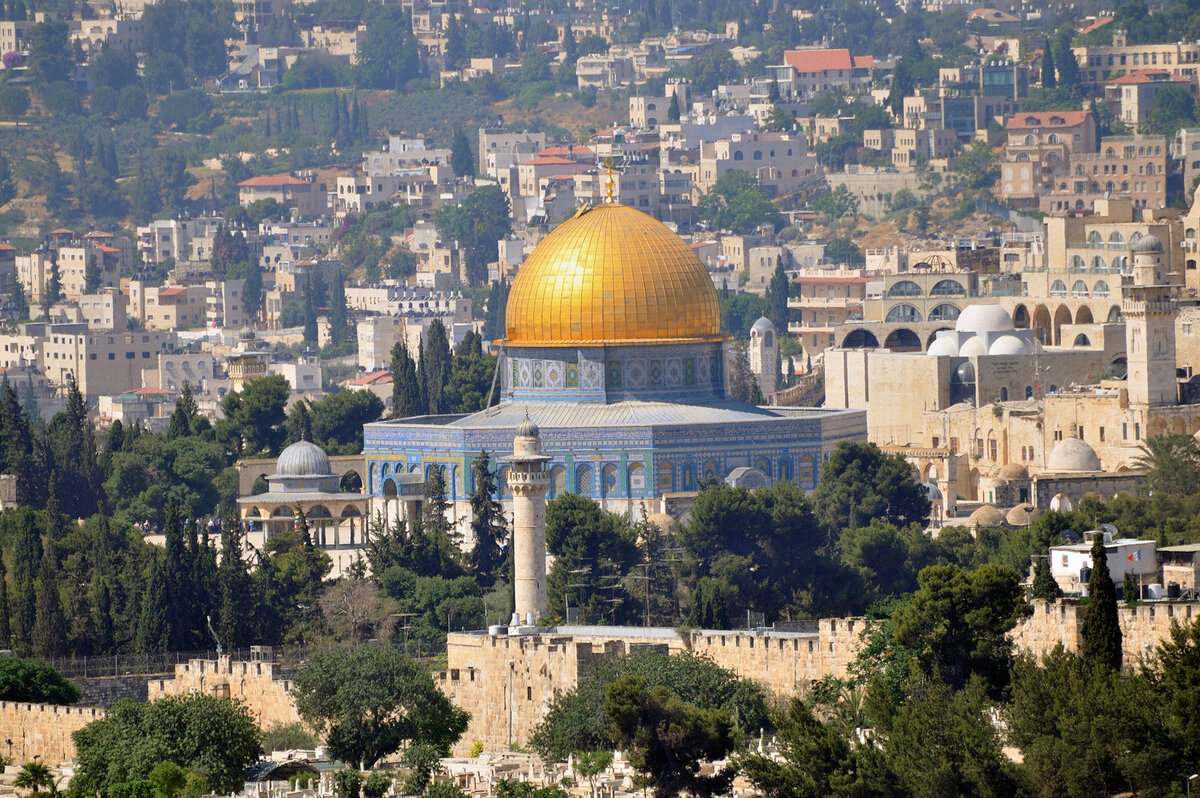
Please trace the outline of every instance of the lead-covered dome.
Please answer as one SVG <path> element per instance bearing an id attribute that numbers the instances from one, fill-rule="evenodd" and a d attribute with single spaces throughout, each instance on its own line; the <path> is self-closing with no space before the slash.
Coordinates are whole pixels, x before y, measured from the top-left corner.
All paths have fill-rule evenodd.
<path id="1" fill-rule="evenodd" d="M 275 476 L 300 477 L 327 476 L 332 472 L 329 458 L 321 448 L 308 441 L 299 441 L 285 448 L 281 453 L 276 464 Z"/>
<path id="2" fill-rule="evenodd" d="M 1051 472 L 1098 472 L 1102 470 L 1100 461 L 1095 451 L 1083 440 L 1073 437 L 1067 437 L 1057 443 L 1050 454 L 1047 463 L 1047 470 Z"/>
<path id="3" fill-rule="evenodd" d="M 707 341 L 722 340 L 718 295 L 706 268 L 689 246 L 677 235 L 646 213 L 620 204 L 604 204 L 581 213 L 557 227 L 537 247 L 521 267 L 511 289 L 506 310 L 506 344 L 521 346 L 562 346 Z"/>
<path id="4" fill-rule="evenodd" d="M 1135 254 L 1146 254 L 1161 253 L 1165 250 L 1162 241 L 1155 234 L 1146 234 L 1138 243 L 1133 246 L 1131 251 Z"/>

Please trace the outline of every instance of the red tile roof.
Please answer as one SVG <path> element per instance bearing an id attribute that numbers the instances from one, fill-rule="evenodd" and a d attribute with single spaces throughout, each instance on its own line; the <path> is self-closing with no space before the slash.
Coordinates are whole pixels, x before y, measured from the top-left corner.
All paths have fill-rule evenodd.
<path id="1" fill-rule="evenodd" d="M 182 287 L 164 287 L 159 289 L 158 294 L 159 297 L 173 297 L 182 295 L 186 293 L 186 288 Z"/>
<path id="2" fill-rule="evenodd" d="M 1081 124 L 1091 115 L 1091 111 L 1047 111 L 1043 112 L 1019 112 L 1006 122 L 1005 128 L 1009 130 L 1031 128 L 1054 127 L 1069 127 Z"/>
<path id="3" fill-rule="evenodd" d="M 390 370 L 385 369 L 365 374 L 349 382 L 349 385 L 362 386 L 374 384 L 388 383 L 392 382 Z"/>
<path id="4" fill-rule="evenodd" d="M 554 146 L 546 148 L 536 154 L 537 157 L 559 157 L 588 156 L 593 155 L 594 151 L 589 147 L 581 145 L 571 145 L 569 146 Z"/>
<path id="5" fill-rule="evenodd" d="M 248 188 L 269 188 L 300 185 L 306 185 L 308 181 L 286 174 L 277 175 L 261 176 L 248 179 L 238 183 L 239 187 Z"/>
<path id="6" fill-rule="evenodd" d="M 16 247 L 10 244 L 6 243 L 0 242 L 0 251 L 15 251 Z"/>
<path id="7" fill-rule="evenodd" d="M 1095 22 L 1087 26 L 1080 31 L 1080 35 L 1085 35 L 1102 27 L 1114 21 L 1114 17 L 1110 16 L 1098 18 Z"/>
<path id="8" fill-rule="evenodd" d="M 576 162 L 567 158 L 555 157 L 536 157 L 520 163 L 521 166 L 528 165 L 570 165 Z"/>
<path id="9" fill-rule="evenodd" d="M 144 387 L 130 391 L 129 393 L 139 396 L 165 396 L 174 395 L 175 392 L 170 390 L 151 387 Z"/>
<path id="10" fill-rule="evenodd" d="M 1187 79 L 1172 74 L 1166 70 L 1160 69 L 1147 69 L 1134 72 L 1109 81 L 1109 85 L 1125 85 L 1175 82 L 1180 83 L 1189 83 Z"/>
<path id="11" fill-rule="evenodd" d="M 852 57 L 848 49 L 840 48 L 816 49 L 788 50 L 784 53 L 784 62 L 792 67 L 796 72 L 804 74 L 836 70 L 849 70 L 856 67 L 871 67 L 875 64 L 872 56 Z"/>
<path id="12" fill-rule="evenodd" d="M 62 235 L 67 234 L 72 235 L 74 234 L 72 230 L 64 228 L 60 228 L 52 231 L 51 232 L 52 235 Z"/>

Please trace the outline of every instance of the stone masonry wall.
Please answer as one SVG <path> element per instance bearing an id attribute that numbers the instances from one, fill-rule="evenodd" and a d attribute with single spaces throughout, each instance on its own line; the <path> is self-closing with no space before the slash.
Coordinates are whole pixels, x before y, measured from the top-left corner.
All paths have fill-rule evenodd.
<path id="1" fill-rule="evenodd" d="M 297 722 L 299 718 L 290 695 L 291 681 L 283 678 L 275 664 L 268 662 L 233 662 L 228 655 L 215 660 L 191 660 L 186 664 L 176 666 L 174 677 L 152 680 L 148 686 L 148 697 L 151 701 L 167 696 L 188 694 L 194 692 L 205 692 L 218 697 L 239 699 L 246 704 L 261 728 L 266 729 L 278 724 Z"/>
<path id="2" fill-rule="evenodd" d="M 1200 616 L 1200 603 L 1165 603 L 1143 604 L 1131 609 L 1121 604 L 1117 612 L 1122 631 L 1124 659 L 1127 666 L 1136 663 L 1141 656 L 1153 654 L 1155 648 L 1169 638 L 1172 625 L 1190 626 Z M 1074 601 L 1060 600 L 1053 602 L 1034 600 L 1034 613 L 1014 629 L 1013 637 L 1016 648 L 1042 658 L 1060 644 L 1068 651 L 1077 653 L 1080 648 L 1080 632 L 1086 608 Z"/>
<path id="3" fill-rule="evenodd" d="M 24 763 L 38 757 L 51 766 L 71 761 L 76 755 L 71 733 L 106 715 L 102 708 L 7 702 L 0 702 L 0 747 L 0 754 L 11 757 L 15 763 Z"/>

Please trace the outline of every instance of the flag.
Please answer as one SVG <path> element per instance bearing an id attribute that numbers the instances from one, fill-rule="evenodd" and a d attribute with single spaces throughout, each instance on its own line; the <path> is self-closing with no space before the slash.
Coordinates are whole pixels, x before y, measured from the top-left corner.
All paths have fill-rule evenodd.
<path id="1" fill-rule="evenodd" d="M 1127 555 L 1127 559 L 1130 563 L 1138 561 L 1142 559 L 1140 550 L 1134 552 Z"/>

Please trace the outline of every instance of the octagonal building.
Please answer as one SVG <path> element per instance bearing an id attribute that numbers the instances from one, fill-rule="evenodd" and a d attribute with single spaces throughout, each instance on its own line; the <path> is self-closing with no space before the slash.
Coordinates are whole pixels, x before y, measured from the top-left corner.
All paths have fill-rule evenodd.
<path id="1" fill-rule="evenodd" d="M 386 506 L 413 477 L 435 467 L 444 469 L 448 495 L 464 516 L 471 486 L 471 460 L 484 449 L 499 468 L 499 499 L 510 506 L 503 457 L 512 451 L 516 427 L 528 417 L 539 427 L 550 476 L 549 498 L 569 491 L 594 498 L 608 510 L 630 514 L 664 512 L 668 495 L 695 491 L 700 481 L 708 476 L 754 486 L 789 479 L 807 490 L 815 486 L 824 456 L 842 440 L 866 441 L 866 423 L 863 411 L 753 406 L 727 398 L 725 381 L 730 339 L 722 333 L 717 292 L 706 269 L 684 240 L 649 215 L 624 205 L 608 203 L 582 210 L 549 234 L 522 265 L 508 295 L 505 338 L 499 341 L 498 405 L 470 415 L 421 416 L 373 423 L 364 428 L 369 494 Z"/>

